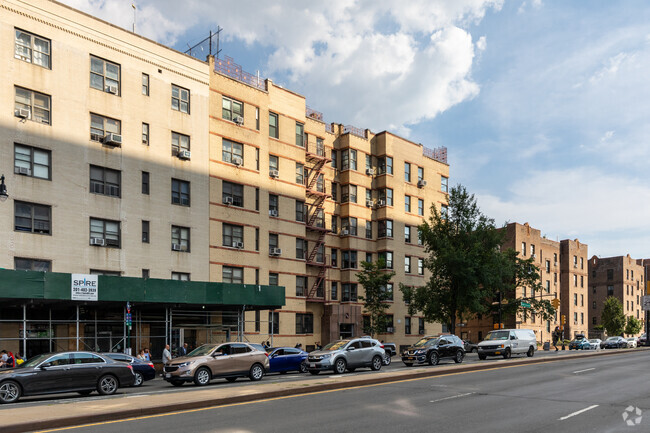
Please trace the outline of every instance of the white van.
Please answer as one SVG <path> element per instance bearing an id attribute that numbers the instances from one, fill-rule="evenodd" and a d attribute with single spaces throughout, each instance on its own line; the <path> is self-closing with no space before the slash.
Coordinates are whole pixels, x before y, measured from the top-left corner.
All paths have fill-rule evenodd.
<path id="1" fill-rule="evenodd" d="M 521 354 L 526 353 L 527 357 L 532 357 L 536 349 L 536 337 L 534 331 L 527 329 L 501 329 L 489 332 L 484 340 L 478 344 L 478 355 L 479 359 L 484 360 L 489 356 L 503 356 L 504 359 L 508 359 L 514 354 Z"/>

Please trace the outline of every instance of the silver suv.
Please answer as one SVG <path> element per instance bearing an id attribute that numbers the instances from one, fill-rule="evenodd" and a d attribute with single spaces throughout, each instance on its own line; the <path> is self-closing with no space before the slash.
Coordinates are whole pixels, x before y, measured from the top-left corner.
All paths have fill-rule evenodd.
<path id="1" fill-rule="evenodd" d="M 320 371 L 331 370 L 338 374 L 343 374 L 346 370 L 352 372 L 357 368 L 362 367 L 369 367 L 373 370 L 376 371 L 381 369 L 385 353 L 383 346 L 379 341 L 369 338 L 357 338 L 353 339 L 339 340 L 331 343 L 319 350 L 310 353 L 307 360 L 309 372 L 314 375 L 318 374 Z"/>

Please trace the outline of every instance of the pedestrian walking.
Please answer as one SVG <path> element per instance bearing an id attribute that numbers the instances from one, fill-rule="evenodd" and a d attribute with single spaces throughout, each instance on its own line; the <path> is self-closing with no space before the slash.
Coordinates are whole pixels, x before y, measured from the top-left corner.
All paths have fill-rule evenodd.
<path id="1" fill-rule="evenodd" d="M 165 348 L 163 351 L 162 356 L 162 360 L 163 364 L 167 364 L 171 362 L 172 358 L 172 356 L 170 350 L 170 345 L 168 344 L 166 344 Z"/>
<path id="2" fill-rule="evenodd" d="M 555 351 L 559 351 L 558 350 L 557 344 L 560 337 L 560 331 L 559 326 L 556 326 L 552 334 L 552 338 L 553 346 L 555 347 Z"/>

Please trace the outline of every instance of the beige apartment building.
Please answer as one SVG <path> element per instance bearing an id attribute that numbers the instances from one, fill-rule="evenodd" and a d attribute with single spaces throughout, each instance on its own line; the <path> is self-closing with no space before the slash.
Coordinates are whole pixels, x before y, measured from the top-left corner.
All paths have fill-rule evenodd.
<path id="1" fill-rule="evenodd" d="M 645 317 L 642 308 L 642 297 L 644 293 L 645 281 L 644 276 L 645 270 L 642 259 L 637 260 L 632 258 L 628 255 L 602 258 L 594 256 L 588 260 L 589 282 L 589 304 L 591 320 L 589 327 L 589 334 L 599 337 L 603 337 L 604 331 L 595 328 L 602 324 L 601 319 L 604 303 L 608 297 L 614 296 L 622 302 L 623 310 L 626 316 L 631 316 L 644 321 Z M 639 334 L 645 331 L 643 329 Z"/>
<path id="2" fill-rule="evenodd" d="M 556 326 L 562 327 L 561 316 L 566 316 L 564 331 L 565 338 L 569 339 L 578 334 L 586 332 L 587 326 L 586 294 L 587 278 L 585 263 L 587 259 L 587 245 L 574 240 L 553 241 L 544 236 L 539 229 L 533 228 L 527 223 L 509 223 L 504 229 L 506 233 L 502 250 L 513 249 L 519 253 L 519 257 L 526 259 L 532 257 L 535 264 L 540 270 L 540 281 L 542 285 L 542 293 L 532 293 L 528 287 L 517 288 L 516 298 L 534 297 L 550 300 L 559 299 L 560 307 L 553 320 L 543 320 L 537 315 L 524 312 L 514 317 L 502 317 L 503 328 L 520 328 L 533 329 L 539 342 L 551 341 L 552 333 Z M 488 317 L 476 317 L 468 320 L 460 332 L 462 337 L 472 341 L 481 341 L 486 333 L 498 326 L 498 314 Z"/>

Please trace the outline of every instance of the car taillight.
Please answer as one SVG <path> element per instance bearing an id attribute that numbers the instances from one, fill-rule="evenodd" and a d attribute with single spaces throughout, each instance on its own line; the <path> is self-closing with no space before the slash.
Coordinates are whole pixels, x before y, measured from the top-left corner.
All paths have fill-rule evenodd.
<path id="1" fill-rule="evenodd" d="M 132 371 L 133 371 L 133 369 L 132 365 L 128 364 L 130 365 L 127 365 L 128 368 Z"/>
<path id="2" fill-rule="evenodd" d="M 269 355 L 269 354 L 265 352 L 265 354 L 267 357 L 268 359 Z"/>
<path id="3" fill-rule="evenodd" d="M 381 343 L 380 348 L 384 349 L 384 345 L 382 344 Z"/>
<path id="4" fill-rule="evenodd" d="M 152 368 L 154 368 L 154 364 L 150 362 L 150 363 L 147 364 Z"/>

